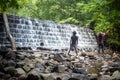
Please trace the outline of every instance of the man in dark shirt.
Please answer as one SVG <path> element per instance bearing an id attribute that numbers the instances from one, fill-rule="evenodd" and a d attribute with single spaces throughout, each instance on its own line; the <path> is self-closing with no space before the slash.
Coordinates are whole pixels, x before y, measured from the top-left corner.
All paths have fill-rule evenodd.
<path id="1" fill-rule="evenodd" d="M 77 56 L 78 54 L 77 50 L 78 40 L 78 36 L 76 36 L 76 31 L 73 31 L 73 35 L 71 36 L 70 43 L 70 48 L 68 52 L 68 55 L 71 55 L 69 54 L 71 49 L 74 49 Z"/>

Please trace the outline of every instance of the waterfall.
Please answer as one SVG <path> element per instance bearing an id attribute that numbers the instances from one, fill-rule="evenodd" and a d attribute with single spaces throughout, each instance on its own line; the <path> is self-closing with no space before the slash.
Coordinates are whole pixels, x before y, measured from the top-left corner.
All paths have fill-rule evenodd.
<path id="1" fill-rule="evenodd" d="M 15 40 L 16 46 L 19 47 L 29 47 L 33 49 L 31 50 L 37 50 L 39 47 L 42 48 L 54 50 L 57 49 L 59 50 L 64 49 L 68 49 L 69 47 L 70 39 L 73 31 L 76 31 L 79 39 L 78 40 L 78 47 L 80 50 L 91 49 L 95 49 L 97 46 L 97 42 L 94 33 L 91 29 L 84 27 L 79 27 L 75 25 L 69 24 L 63 24 L 52 22 L 54 21 L 43 20 L 28 18 L 21 17 L 17 16 L 8 15 L 8 19 L 10 27 L 10 30 L 12 35 Z M 1 14 L 0 16 L 0 26 L 1 24 L 0 31 L 0 42 L 1 46 L 10 46 L 10 44 L 9 40 L 5 39 L 7 38 L 3 23 Z"/>

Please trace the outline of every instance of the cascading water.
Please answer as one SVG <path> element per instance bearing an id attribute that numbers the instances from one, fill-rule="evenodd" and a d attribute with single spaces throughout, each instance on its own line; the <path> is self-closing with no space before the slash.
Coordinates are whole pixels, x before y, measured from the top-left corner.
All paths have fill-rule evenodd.
<path id="1" fill-rule="evenodd" d="M 8 15 L 8 19 L 10 27 L 10 30 L 12 35 L 15 40 L 16 46 L 19 47 L 30 47 L 33 49 L 31 50 L 35 50 L 39 47 L 53 50 L 56 49 L 60 49 L 58 50 L 64 49 L 68 49 L 69 47 L 70 38 L 72 34 L 72 31 L 76 31 L 79 38 L 79 42 L 78 47 L 80 50 L 83 49 L 95 49 L 97 46 L 97 42 L 94 34 L 92 30 L 88 28 L 78 27 L 74 25 L 68 24 L 61 24 L 50 21 L 41 20 L 28 18 L 21 17 Z M 5 38 L 7 38 L 6 33 L 4 28 L 2 16 L 0 14 L 0 42 L 1 46 L 5 45 L 6 46 L 10 45 L 10 42 Z"/>

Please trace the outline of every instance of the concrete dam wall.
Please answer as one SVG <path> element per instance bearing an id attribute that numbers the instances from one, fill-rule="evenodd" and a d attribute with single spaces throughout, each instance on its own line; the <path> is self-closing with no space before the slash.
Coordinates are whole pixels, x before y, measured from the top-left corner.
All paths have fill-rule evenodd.
<path id="1" fill-rule="evenodd" d="M 59 50 L 64 49 L 68 49 L 69 47 L 70 39 L 73 31 L 76 31 L 77 33 L 78 38 L 79 36 L 78 48 L 81 50 L 91 49 L 95 49 L 97 47 L 97 43 L 96 38 L 93 31 L 91 29 L 83 27 L 79 27 L 75 25 L 68 24 L 64 24 L 56 23 L 52 21 L 44 20 L 35 19 L 31 18 L 20 17 L 18 16 L 8 15 L 8 19 L 11 33 L 15 41 L 17 48 L 24 47 L 28 48 L 28 47 L 32 49 L 32 50 L 36 50 L 42 48 L 54 50 L 57 49 Z M 6 34 L 4 22 L 1 14 L 0 17 L 0 46 L 2 47 L 6 47 L 11 46 Z"/>

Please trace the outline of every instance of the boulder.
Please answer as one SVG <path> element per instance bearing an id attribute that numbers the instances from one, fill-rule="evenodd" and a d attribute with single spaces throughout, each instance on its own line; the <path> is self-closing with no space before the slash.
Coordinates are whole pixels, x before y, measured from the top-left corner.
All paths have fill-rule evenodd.
<path id="1" fill-rule="evenodd" d="M 23 54 L 17 54 L 16 57 L 17 59 L 24 60 L 25 59 L 25 55 Z"/>
<path id="2" fill-rule="evenodd" d="M 6 67 L 7 66 L 11 66 L 15 67 L 16 66 L 16 62 L 13 60 L 8 60 L 7 63 Z"/>
<path id="3" fill-rule="evenodd" d="M 28 74 L 26 80 L 40 80 L 40 74 L 41 72 L 39 68 L 34 68 L 36 69 L 32 69 Z"/>
<path id="4" fill-rule="evenodd" d="M 27 73 L 21 68 L 16 68 L 14 71 L 14 75 L 16 76 L 25 75 Z"/>
<path id="5" fill-rule="evenodd" d="M 11 51 L 9 51 L 5 56 L 6 59 L 11 59 L 15 60 L 16 59 L 16 55 L 15 52 Z"/>
<path id="6" fill-rule="evenodd" d="M 35 66 L 35 68 L 39 68 L 41 72 L 44 72 L 45 70 L 45 66 L 44 65 L 40 63 L 36 63 Z"/>
<path id="7" fill-rule="evenodd" d="M 54 80 L 54 79 L 49 72 L 48 74 L 41 73 L 40 76 L 41 76 L 41 80 Z"/>
<path id="8" fill-rule="evenodd" d="M 22 68 L 25 64 L 25 62 L 21 61 L 19 62 L 17 62 L 16 65 L 17 68 Z"/>
<path id="9" fill-rule="evenodd" d="M 116 78 L 116 80 L 120 80 L 120 73 L 117 69 L 117 71 L 114 71 L 111 77 L 111 78 L 115 80 Z"/>
<path id="10" fill-rule="evenodd" d="M 29 66 L 27 65 L 25 65 L 21 68 L 23 68 L 25 72 L 29 72 L 31 70 Z"/>
<path id="11" fill-rule="evenodd" d="M 55 60 L 59 62 L 63 62 L 65 59 L 62 55 L 58 54 L 55 54 L 54 57 Z"/>
<path id="12" fill-rule="evenodd" d="M 66 68 L 64 65 L 58 65 L 58 72 L 64 72 Z"/>

